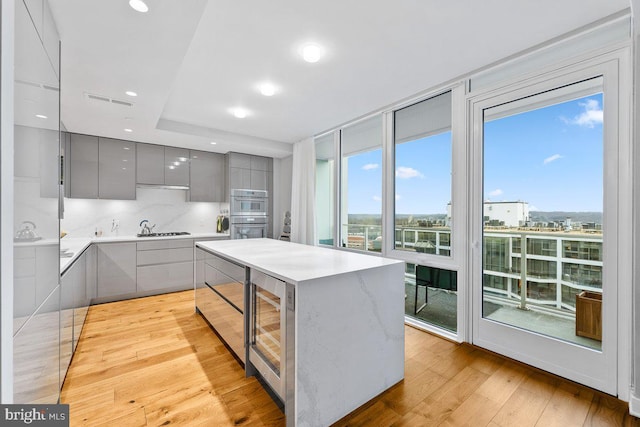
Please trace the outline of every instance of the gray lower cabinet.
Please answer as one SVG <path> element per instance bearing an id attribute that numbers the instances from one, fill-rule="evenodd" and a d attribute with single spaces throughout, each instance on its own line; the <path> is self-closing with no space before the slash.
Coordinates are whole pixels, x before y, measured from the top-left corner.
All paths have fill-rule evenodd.
<path id="1" fill-rule="evenodd" d="M 225 179 L 224 177 L 225 165 L 224 155 L 216 153 L 198 151 L 190 150 L 190 182 L 189 201 L 194 202 L 220 202 L 224 201 L 225 193 Z"/>
<path id="2" fill-rule="evenodd" d="M 98 197 L 102 199 L 134 200 L 136 197 L 136 142 L 99 137 L 99 144 L 98 187 Z"/>
<path id="3" fill-rule="evenodd" d="M 169 240 L 137 242 L 137 292 L 145 294 L 191 289 L 193 285 L 193 239 L 169 239 Z"/>
<path id="4" fill-rule="evenodd" d="M 69 165 L 69 172 L 68 177 L 65 177 L 65 186 L 69 186 L 68 191 L 69 197 L 76 198 L 98 198 L 98 160 L 99 156 L 98 141 L 98 137 L 78 134 L 70 134 L 69 139 L 69 151 L 66 155 L 66 161 Z"/>
<path id="5" fill-rule="evenodd" d="M 103 298 L 132 294 L 136 293 L 136 242 L 130 243 L 102 243 L 97 245 L 97 298 Z"/>
<path id="6" fill-rule="evenodd" d="M 76 320 L 74 315 L 75 308 L 84 291 L 86 280 L 86 258 L 82 254 L 65 272 L 61 278 L 61 292 L 60 325 L 61 330 L 60 341 L 60 371 L 63 378 L 67 371 L 75 346 L 75 329 L 83 326 Z"/>
<path id="7" fill-rule="evenodd" d="M 244 320 L 245 308 L 244 304 L 245 292 L 244 288 L 246 275 L 245 268 L 197 248 L 196 257 L 195 302 L 198 310 L 223 339 L 241 361 L 245 363 L 245 347 Z"/>

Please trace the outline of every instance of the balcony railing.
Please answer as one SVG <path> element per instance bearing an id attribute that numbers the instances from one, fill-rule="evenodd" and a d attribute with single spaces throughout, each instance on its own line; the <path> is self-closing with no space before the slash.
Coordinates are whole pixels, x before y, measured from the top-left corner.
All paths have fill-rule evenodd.
<path id="1" fill-rule="evenodd" d="M 485 266 L 483 274 L 502 278 L 508 282 L 507 289 L 503 289 L 485 286 L 484 291 L 498 299 L 502 299 L 525 308 L 532 306 L 543 307 L 569 314 L 575 311 L 574 300 L 563 300 L 563 294 L 573 294 L 583 291 L 601 292 L 602 278 L 597 269 L 602 267 L 602 261 L 597 259 L 586 259 L 563 256 L 564 241 L 584 241 L 589 245 L 594 254 L 601 254 L 602 235 L 571 233 L 543 233 L 533 230 L 529 231 L 505 229 L 497 230 L 486 229 L 484 237 L 497 238 L 499 243 L 494 242 L 493 246 L 504 245 L 503 250 L 492 255 L 501 262 Z M 451 252 L 450 239 L 451 229 L 440 227 L 396 226 L 394 231 L 395 249 L 442 255 L 447 255 Z M 343 228 L 342 247 L 365 251 L 382 252 L 382 229 L 381 225 L 345 224 Z M 548 251 L 532 254 L 525 250 L 524 260 L 536 262 L 545 261 L 553 262 L 555 266 L 551 270 L 540 271 L 526 267 L 527 262 L 522 262 L 522 242 L 532 238 L 539 240 L 554 240 L 556 251 Z M 549 286 L 555 284 L 556 288 L 553 295 L 543 299 L 536 298 L 540 292 L 529 292 L 528 287 Z M 568 275 L 562 267 L 565 263 L 591 270 L 596 269 L 593 273 L 579 271 Z"/>

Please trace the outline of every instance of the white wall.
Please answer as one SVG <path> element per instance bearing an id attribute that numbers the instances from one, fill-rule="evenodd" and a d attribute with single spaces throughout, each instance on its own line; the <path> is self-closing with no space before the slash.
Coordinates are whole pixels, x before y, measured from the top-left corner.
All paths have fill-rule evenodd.
<path id="1" fill-rule="evenodd" d="M 228 209 L 228 203 L 186 202 L 186 190 L 177 190 L 157 188 L 137 188 L 137 200 L 111 200 L 77 199 L 69 198 L 65 199 L 65 209 L 64 218 L 61 222 L 61 230 L 65 231 L 72 237 L 93 237 L 96 227 L 103 230 L 103 236 L 128 235 L 136 235 L 140 229 L 139 224 L 141 220 L 148 219 L 151 225 L 156 224 L 154 232 L 186 231 L 191 233 L 216 232 L 216 219 L 222 209 Z M 116 233 L 111 231 L 113 219 L 119 220 L 119 229 Z"/>

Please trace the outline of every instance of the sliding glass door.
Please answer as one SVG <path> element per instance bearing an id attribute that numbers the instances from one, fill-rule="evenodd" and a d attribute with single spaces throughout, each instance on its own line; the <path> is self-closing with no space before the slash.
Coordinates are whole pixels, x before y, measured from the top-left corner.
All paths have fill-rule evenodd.
<path id="1" fill-rule="evenodd" d="M 552 79 L 513 91 L 507 91 L 473 102 L 475 193 L 474 211 L 475 237 L 481 242 L 480 249 L 474 256 L 474 315 L 473 342 L 479 345 L 612 394 L 616 389 L 616 341 L 617 276 L 616 272 L 617 230 L 616 219 L 618 191 L 615 166 L 617 159 L 617 83 L 614 72 L 615 64 L 608 64 Z"/>

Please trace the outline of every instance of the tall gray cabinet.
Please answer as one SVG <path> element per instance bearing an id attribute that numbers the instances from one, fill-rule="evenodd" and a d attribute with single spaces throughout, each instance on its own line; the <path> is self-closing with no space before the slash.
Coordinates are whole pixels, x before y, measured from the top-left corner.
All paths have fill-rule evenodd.
<path id="1" fill-rule="evenodd" d="M 190 153 L 190 188 L 189 201 L 194 202 L 219 202 L 224 201 L 225 197 L 225 167 L 224 169 L 225 159 L 223 154 L 191 150 Z"/>

